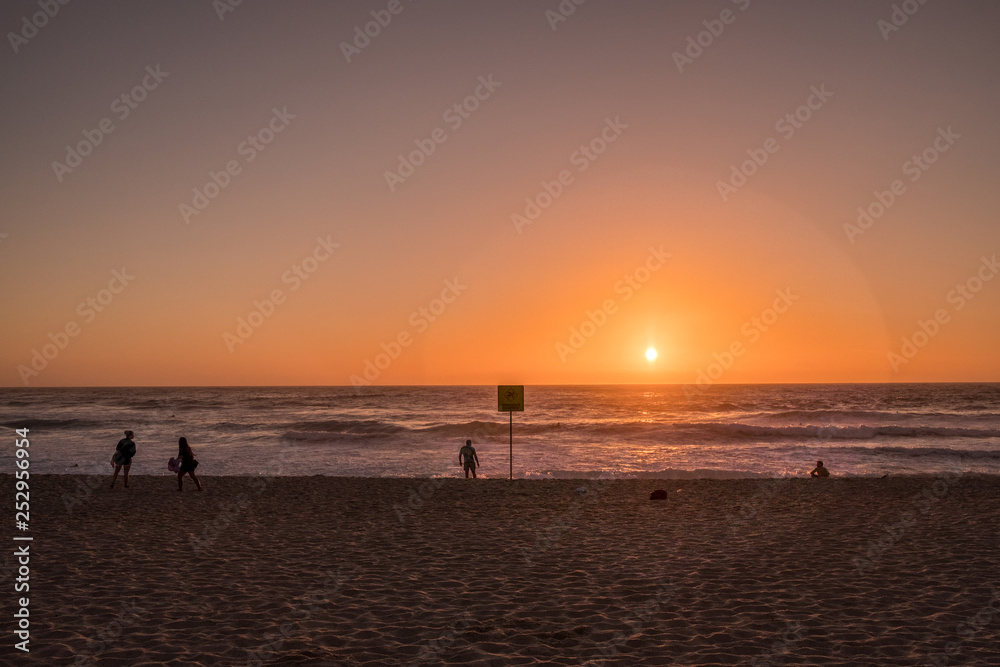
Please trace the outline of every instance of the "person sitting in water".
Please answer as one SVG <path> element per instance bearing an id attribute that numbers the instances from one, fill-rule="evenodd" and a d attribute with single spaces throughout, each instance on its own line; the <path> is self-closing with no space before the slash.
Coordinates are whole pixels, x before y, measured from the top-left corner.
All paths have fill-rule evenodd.
<path id="1" fill-rule="evenodd" d="M 811 472 L 810 470 L 810 475 L 815 478 L 826 478 L 830 476 L 829 470 L 824 466 L 823 461 L 817 461 L 816 469 L 815 467 Z"/>

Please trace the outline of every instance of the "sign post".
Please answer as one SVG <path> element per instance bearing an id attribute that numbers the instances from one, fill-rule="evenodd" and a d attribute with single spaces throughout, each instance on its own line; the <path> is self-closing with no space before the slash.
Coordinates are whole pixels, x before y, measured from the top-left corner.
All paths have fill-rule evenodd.
<path id="1" fill-rule="evenodd" d="M 510 417 L 510 479 L 513 480 L 512 419 L 513 411 L 524 411 L 524 385 L 500 385 L 498 388 L 498 412 L 508 412 Z"/>

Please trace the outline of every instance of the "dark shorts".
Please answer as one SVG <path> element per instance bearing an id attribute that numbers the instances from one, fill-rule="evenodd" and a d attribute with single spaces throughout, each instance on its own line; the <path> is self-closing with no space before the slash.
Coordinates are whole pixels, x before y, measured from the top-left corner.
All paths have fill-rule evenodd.
<path id="1" fill-rule="evenodd" d="M 198 465 L 198 460 L 193 460 L 188 462 L 183 462 L 179 471 L 180 473 L 193 472 Z"/>

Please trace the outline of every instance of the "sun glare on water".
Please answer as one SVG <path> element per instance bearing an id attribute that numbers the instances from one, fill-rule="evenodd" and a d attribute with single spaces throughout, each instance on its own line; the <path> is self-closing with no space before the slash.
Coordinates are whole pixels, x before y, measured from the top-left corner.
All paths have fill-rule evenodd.
<path id="1" fill-rule="evenodd" d="M 654 361 L 657 357 L 657 352 L 655 348 L 650 347 L 646 350 L 645 355 L 646 359 L 650 362 Z"/>

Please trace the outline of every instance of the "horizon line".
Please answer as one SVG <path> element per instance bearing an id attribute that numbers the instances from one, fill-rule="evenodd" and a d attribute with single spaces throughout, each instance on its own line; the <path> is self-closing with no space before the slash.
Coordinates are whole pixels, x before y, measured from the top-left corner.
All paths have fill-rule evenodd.
<path id="1" fill-rule="evenodd" d="M 168 388 L 187 389 L 264 388 L 348 388 L 356 391 L 365 388 L 459 387 L 482 387 L 503 386 L 499 384 L 428 383 L 430 384 L 377 384 L 359 386 L 349 385 L 293 384 L 251 385 L 247 384 L 217 385 L 84 385 L 23 386 L 9 385 L 0 386 L 1 390 L 14 389 L 30 390 L 35 389 L 164 389 Z M 926 385 L 967 384 L 1000 384 L 1000 380 L 980 380 L 974 381 L 958 380 L 948 381 L 886 381 L 876 382 L 870 381 L 848 382 L 758 382 L 730 383 L 716 382 L 704 387 L 706 392 L 715 386 L 773 386 L 794 385 L 799 386 L 814 385 Z M 543 387 L 597 387 L 620 386 L 646 386 L 679 387 L 702 386 L 695 383 L 542 383 L 530 384 L 526 383 L 522 386 Z"/>

